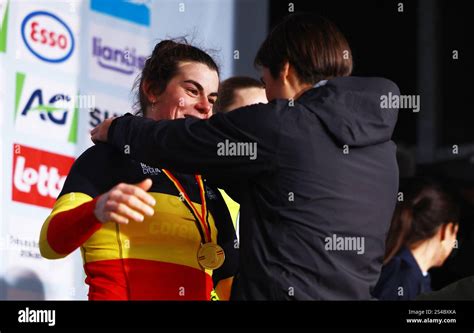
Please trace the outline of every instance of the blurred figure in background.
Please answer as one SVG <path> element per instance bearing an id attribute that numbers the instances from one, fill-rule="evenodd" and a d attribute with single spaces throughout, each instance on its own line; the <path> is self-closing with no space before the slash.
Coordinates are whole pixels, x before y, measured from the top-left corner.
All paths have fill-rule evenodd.
<path id="1" fill-rule="evenodd" d="M 214 112 L 228 112 L 244 106 L 260 103 L 267 103 L 268 101 L 266 97 L 264 84 L 257 80 L 250 77 L 240 76 L 232 77 L 224 81 L 220 85 L 218 95 L 219 96 L 214 107 Z"/>
<path id="2" fill-rule="evenodd" d="M 413 179 L 404 193 L 404 200 L 398 202 L 387 238 L 387 244 L 384 264 L 380 278 L 374 290 L 373 295 L 381 300 L 407 300 L 414 299 L 419 294 L 431 291 L 431 283 L 428 269 L 441 266 L 450 254 L 455 244 L 458 229 L 459 207 L 452 197 L 438 184 L 427 180 Z"/>
<path id="3" fill-rule="evenodd" d="M 0 300 L 45 300 L 45 292 L 43 283 L 35 271 L 26 268 L 18 267 L 8 271 L 5 277 L 0 277 Z"/>
<path id="4" fill-rule="evenodd" d="M 261 103 L 268 103 L 265 91 L 265 87 L 263 83 L 253 78 L 244 76 L 236 76 L 227 79 L 220 84 L 218 92 L 218 97 L 214 106 L 214 113 L 220 112 L 224 113 L 246 106 Z M 240 205 L 236 202 L 222 190 L 220 191 L 228 207 L 236 230 L 237 237 L 239 237 L 239 227 Z"/>

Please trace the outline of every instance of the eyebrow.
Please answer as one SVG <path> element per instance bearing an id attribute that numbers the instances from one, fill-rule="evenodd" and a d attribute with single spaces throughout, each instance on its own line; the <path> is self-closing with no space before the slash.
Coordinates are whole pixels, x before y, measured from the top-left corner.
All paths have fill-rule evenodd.
<path id="1" fill-rule="evenodd" d="M 196 81 L 192 80 L 186 80 L 183 82 L 190 83 L 196 86 L 196 87 L 201 93 L 204 90 L 201 84 Z M 217 97 L 218 95 L 218 93 L 216 92 L 212 92 L 214 93 L 210 93 L 209 96 Z"/>

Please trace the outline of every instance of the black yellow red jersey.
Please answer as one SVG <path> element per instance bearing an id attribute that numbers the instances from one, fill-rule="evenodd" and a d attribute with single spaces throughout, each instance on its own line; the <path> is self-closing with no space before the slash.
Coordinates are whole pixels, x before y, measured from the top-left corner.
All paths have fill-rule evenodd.
<path id="1" fill-rule="evenodd" d="M 130 300 L 143 299 L 166 300 L 209 300 L 215 282 L 231 277 L 236 273 L 238 262 L 238 248 L 234 229 L 228 209 L 218 189 L 204 182 L 206 201 L 209 210 L 208 219 L 212 242 L 220 245 L 225 251 L 224 265 L 213 271 L 202 268 L 198 262 L 197 255 L 202 240 L 192 212 L 183 201 L 179 191 L 162 170 L 130 159 L 124 154 L 105 144 L 99 144 L 90 148 L 75 161 L 52 211 L 42 227 L 40 239 L 40 249 L 43 256 L 50 259 L 63 258 L 80 246 L 89 288 L 89 300 Z M 95 203 L 98 197 L 120 183 L 137 184 L 145 178 L 151 178 L 154 183 L 148 192 L 156 199 L 155 213 L 140 223 L 131 221 L 127 224 L 103 223 L 97 220 L 94 214 Z M 172 172 L 196 207 L 201 207 L 199 187 L 194 176 Z"/>

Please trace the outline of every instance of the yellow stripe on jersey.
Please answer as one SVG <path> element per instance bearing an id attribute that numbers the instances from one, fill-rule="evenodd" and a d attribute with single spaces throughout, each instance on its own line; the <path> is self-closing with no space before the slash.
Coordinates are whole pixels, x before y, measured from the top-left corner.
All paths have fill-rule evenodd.
<path id="1" fill-rule="evenodd" d="M 127 224 L 105 223 L 101 229 L 94 233 L 84 245 L 83 250 L 84 263 L 102 260 L 129 258 L 152 260 L 183 265 L 202 270 L 197 260 L 197 253 L 201 243 L 201 238 L 192 214 L 179 198 L 173 195 L 149 192 L 156 199 L 155 212 L 152 217 L 145 217 L 144 222 L 131 222 Z M 217 232 L 213 216 L 209 212 L 209 223 L 211 227 L 212 242 L 217 243 Z M 194 203 L 199 210 L 200 204 Z M 211 270 L 205 270 L 211 275 Z"/>
<path id="2" fill-rule="evenodd" d="M 226 204 L 228 209 L 231 216 L 234 227 L 234 230 L 236 227 L 236 223 L 238 215 L 240 209 L 240 205 L 236 202 L 223 190 L 219 189 L 220 192 Z"/>

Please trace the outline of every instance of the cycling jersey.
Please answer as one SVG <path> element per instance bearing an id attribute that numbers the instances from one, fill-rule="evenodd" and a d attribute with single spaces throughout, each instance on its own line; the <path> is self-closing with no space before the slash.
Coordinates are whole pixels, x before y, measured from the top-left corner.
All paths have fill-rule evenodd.
<path id="1" fill-rule="evenodd" d="M 88 149 L 75 162 L 53 209 L 43 226 L 40 238 L 40 249 L 43 256 L 52 259 L 62 258 L 80 247 L 87 277 L 86 282 L 89 286 L 89 299 L 94 300 L 114 299 L 127 300 L 139 299 L 180 300 L 209 300 L 214 282 L 233 276 L 237 270 L 238 248 L 230 214 L 218 189 L 204 184 L 206 202 L 209 210 L 208 220 L 212 242 L 220 245 L 225 251 L 224 264 L 213 272 L 200 266 L 196 256 L 202 241 L 192 213 L 183 201 L 180 192 L 160 168 L 153 168 L 131 159 L 107 145 L 100 144 Z M 94 215 L 95 204 L 99 196 L 120 183 L 135 184 L 149 177 L 154 182 L 149 192 L 156 201 L 153 217 L 146 217 L 142 223 L 131 221 L 127 224 L 101 223 Z M 200 191 L 194 176 L 172 172 L 196 207 L 201 207 Z"/>

